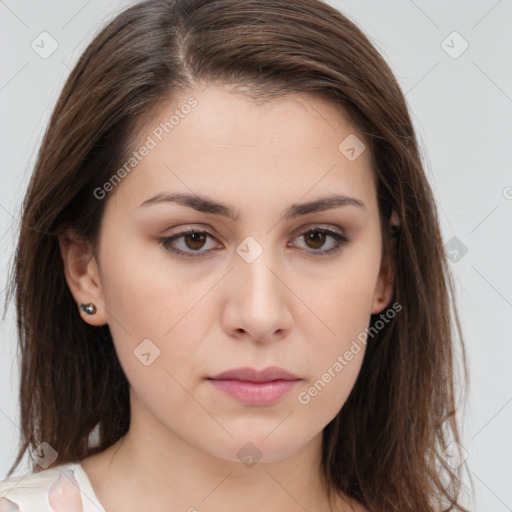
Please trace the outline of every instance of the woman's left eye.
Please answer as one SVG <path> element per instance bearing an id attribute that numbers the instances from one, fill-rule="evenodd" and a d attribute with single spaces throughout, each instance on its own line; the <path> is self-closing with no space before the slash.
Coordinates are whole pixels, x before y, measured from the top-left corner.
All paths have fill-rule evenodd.
<path id="1" fill-rule="evenodd" d="M 208 238 L 215 239 L 213 235 L 206 231 L 191 229 L 169 237 L 163 237 L 158 240 L 166 250 L 179 255 L 191 258 L 198 258 L 214 249 L 202 250 L 205 246 Z M 319 256 L 334 253 L 350 242 L 350 240 L 347 236 L 332 230 L 324 228 L 315 227 L 302 232 L 296 238 L 303 238 L 306 243 L 306 250 L 311 249 L 309 252 Z M 325 246 L 326 242 L 330 237 L 334 241 L 330 244 L 332 248 L 318 250 L 320 247 Z M 186 244 L 180 248 L 176 246 L 175 242 L 181 239 Z"/>

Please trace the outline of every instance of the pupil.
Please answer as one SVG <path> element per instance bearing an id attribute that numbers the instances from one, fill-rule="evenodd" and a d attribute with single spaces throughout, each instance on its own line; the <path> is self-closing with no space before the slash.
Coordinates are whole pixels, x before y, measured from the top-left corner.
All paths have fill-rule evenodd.
<path id="1" fill-rule="evenodd" d="M 325 234 L 318 231 L 314 231 L 309 233 L 308 239 L 314 243 L 315 245 L 316 243 L 315 248 L 320 247 L 322 246 L 324 242 Z"/>
<path id="2" fill-rule="evenodd" d="M 192 241 L 192 245 L 188 244 L 190 248 L 197 249 L 202 247 L 202 240 L 200 239 L 204 238 L 204 235 L 200 233 L 193 233 L 188 235 L 188 238 L 194 239 Z M 199 243 L 199 246 L 194 245 L 195 243 Z"/>

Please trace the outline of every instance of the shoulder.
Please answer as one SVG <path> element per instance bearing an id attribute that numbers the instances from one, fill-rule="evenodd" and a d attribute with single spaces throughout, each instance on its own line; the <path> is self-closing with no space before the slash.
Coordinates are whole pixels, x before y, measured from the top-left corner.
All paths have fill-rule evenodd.
<path id="1" fill-rule="evenodd" d="M 53 512 L 63 510 L 82 512 L 89 508 L 82 505 L 82 496 L 83 478 L 80 463 L 67 463 L 37 472 L 12 476 L 0 482 L 0 512 L 47 512 Z"/>

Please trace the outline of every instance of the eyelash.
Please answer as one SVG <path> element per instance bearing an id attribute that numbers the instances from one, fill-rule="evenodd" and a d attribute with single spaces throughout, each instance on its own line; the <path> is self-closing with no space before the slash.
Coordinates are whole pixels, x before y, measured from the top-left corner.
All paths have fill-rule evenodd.
<path id="1" fill-rule="evenodd" d="M 201 258 L 203 254 L 210 252 L 211 251 L 183 251 L 169 245 L 169 244 L 178 239 L 193 234 L 204 234 L 209 236 L 214 239 L 215 237 L 207 231 L 194 229 L 189 229 L 169 237 L 162 237 L 158 239 L 161 244 L 167 251 L 189 258 Z M 298 234 L 296 238 L 303 236 L 309 233 L 320 233 L 325 234 L 333 238 L 337 243 L 336 247 L 328 250 L 311 250 L 311 253 L 315 256 L 323 256 L 333 254 L 342 249 L 342 247 L 350 243 L 352 241 L 348 237 L 332 230 L 318 227 L 312 227 Z"/>

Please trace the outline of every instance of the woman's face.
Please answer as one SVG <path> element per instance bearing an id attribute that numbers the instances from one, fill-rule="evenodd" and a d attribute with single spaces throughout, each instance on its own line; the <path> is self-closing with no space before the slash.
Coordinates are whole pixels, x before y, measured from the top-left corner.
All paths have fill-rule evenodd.
<path id="1" fill-rule="evenodd" d="M 82 318 L 95 326 L 108 323 L 121 364 L 131 385 L 132 427 L 176 436 L 191 445 L 220 458 L 235 461 L 247 456 L 268 461 L 280 460 L 318 439 L 324 427 L 337 415 L 355 384 L 364 355 L 364 333 L 372 315 L 388 306 L 392 291 L 381 258 L 381 234 L 375 186 L 372 175 L 369 150 L 362 146 L 362 137 L 333 105 L 310 95 L 293 95 L 259 106 L 246 97 L 212 85 L 176 99 L 148 124 L 136 143 L 137 156 L 111 182 L 95 192 L 100 201 L 107 201 L 97 253 L 78 277 L 80 288 L 73 288 L 77 302 L 95 302 L 99 312 Z M 211 380 L 223 371 L 246 367 L 260 370 L 273 366 L 294 374 L 298 380 L 268 383 L 279 375 L 261 376 L 266 383 L 242 382 L 231 379 Z M 329 209 L 319 200 L 336 196 L 352 199 L 333 201 Z M 182 193 L 181 201 L 164 199 Z M 180 234 L 193 228 L 198 234 Z"/>

